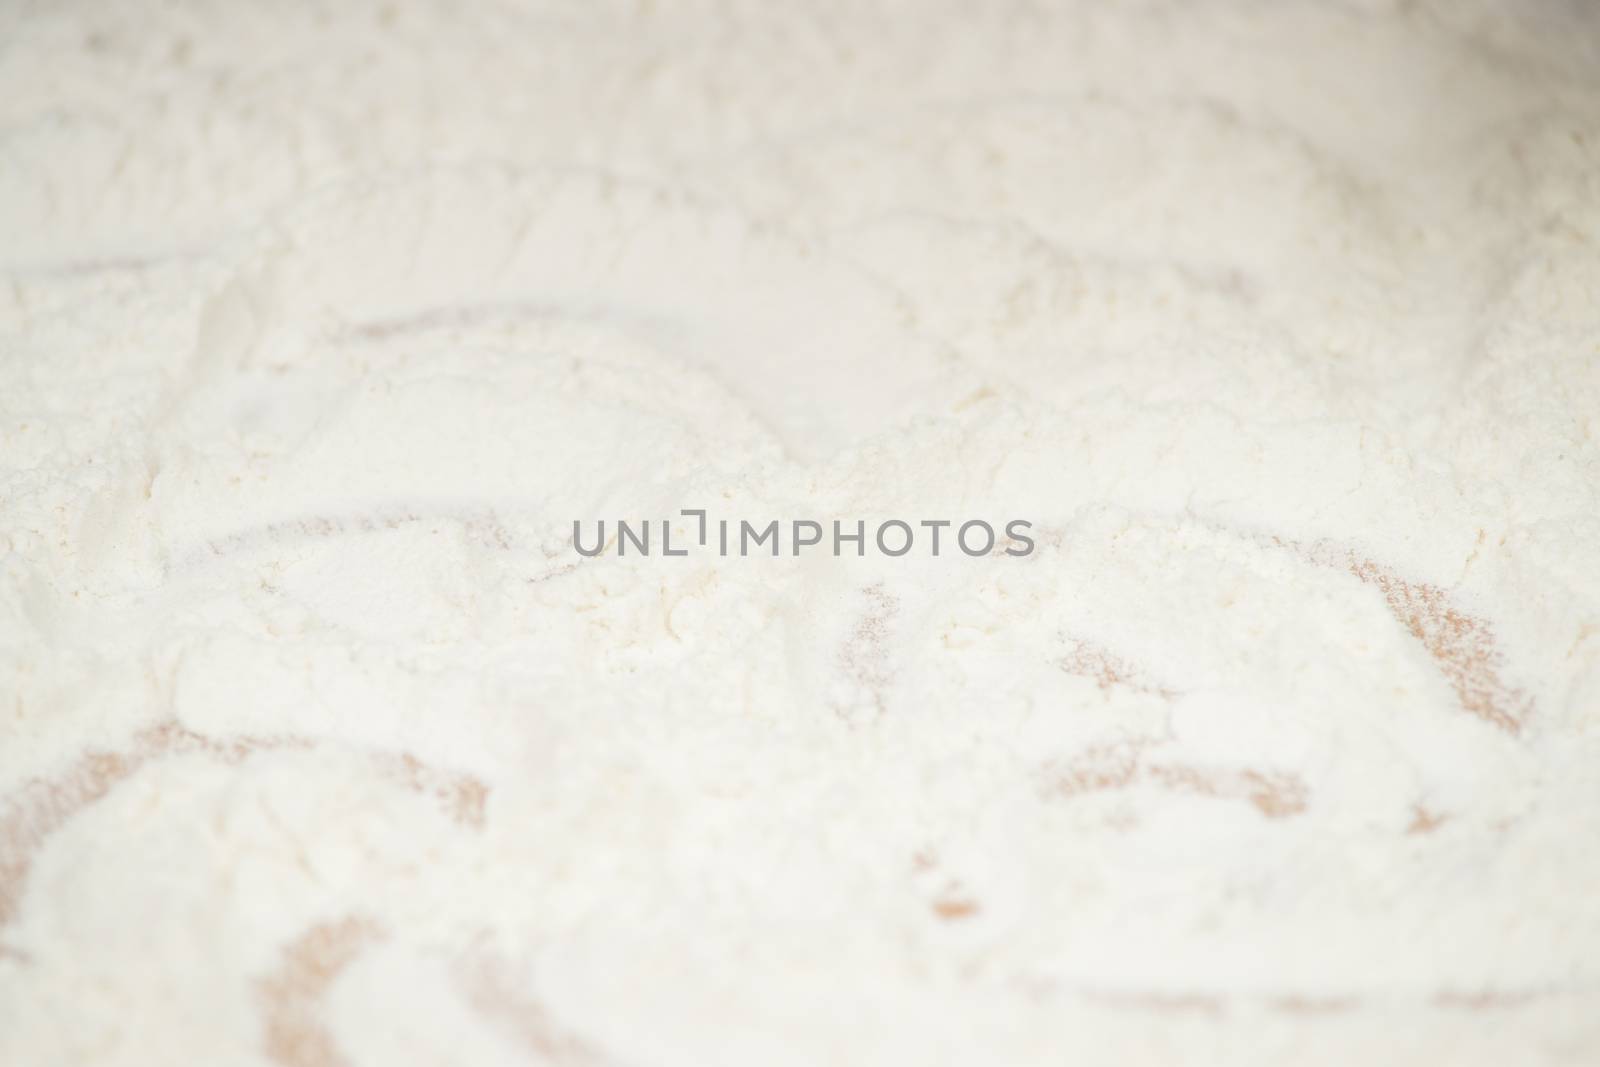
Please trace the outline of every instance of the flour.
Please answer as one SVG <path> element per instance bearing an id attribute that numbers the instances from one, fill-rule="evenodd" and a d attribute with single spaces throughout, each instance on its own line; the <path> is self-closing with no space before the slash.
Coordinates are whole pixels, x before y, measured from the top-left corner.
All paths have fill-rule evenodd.
<path id="1" fill-rule="evenodd" d="M 0 1023 L 0 1063 L 650 1064 L 1589 1062 L 1600 1055 L 1600 907 L 1595 906 L 1600 684 L 1600 21 L 1584 3 L 1217 3 L 1067 5 L 694 4 L 56 5 L 14 12 L 0 52 Z M 986 519 L 1000 538 L 991 552 L 579 553 L 573 523 L 678 517 L 684 508 L 760 528 Z M 1004 553 L 1009 520 L 1026 520 L 1031 552 Z"/>

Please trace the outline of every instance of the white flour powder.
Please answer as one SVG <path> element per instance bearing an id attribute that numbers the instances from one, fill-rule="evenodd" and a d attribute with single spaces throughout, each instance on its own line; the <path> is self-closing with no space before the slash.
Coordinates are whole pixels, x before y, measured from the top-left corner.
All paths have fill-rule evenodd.
<path id="1" fill-rule="evenodd" d="M 0 31 L 0 1063 L 11 1065 L 763 1064 L 1600 1063 L 1600 9 L 1581 0 L 1135 3 L 138 3 L 8 4 Z M 1030 519 L 1032 555 L 578 556 L 571 523 L 672 517 L 686 507 L 737 520 Z"/>

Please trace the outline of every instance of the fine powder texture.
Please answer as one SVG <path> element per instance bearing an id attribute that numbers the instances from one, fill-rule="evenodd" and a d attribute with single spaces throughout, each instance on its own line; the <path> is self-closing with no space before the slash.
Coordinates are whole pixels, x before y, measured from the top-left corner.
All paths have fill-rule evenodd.
<path id="1" fill-rule="evenodd" d="M 995 2 L 10 2 L 0 8 L 0 1063 L 20 1067 L 574 1065 L 1582 1064 L 1600 1063 L 1600 6 L 1585 0 Z M 1031 555 L 801 553 L 577 554 L 572 523 L 676 520 L 684 508 L 735 521 L 1031 521 Z"/>

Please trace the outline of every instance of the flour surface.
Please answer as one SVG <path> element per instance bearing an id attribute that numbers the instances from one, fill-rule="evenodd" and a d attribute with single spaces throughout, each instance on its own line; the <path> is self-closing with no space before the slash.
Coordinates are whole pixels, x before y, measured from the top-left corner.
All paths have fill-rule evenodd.
<path id="1" fill-rule="evenodd" d="M 103 3 L 9 3 L 0 27 L 0 1064 L 362 1065 L 1593 1064 L 1600 1061 L 1600 8 L 1580 0 L 1032 3 Z M 578 555 L 573 521 L 675 520 L 686 507 L 734 521 L 1030 520 L 1033 553 Z"/>

